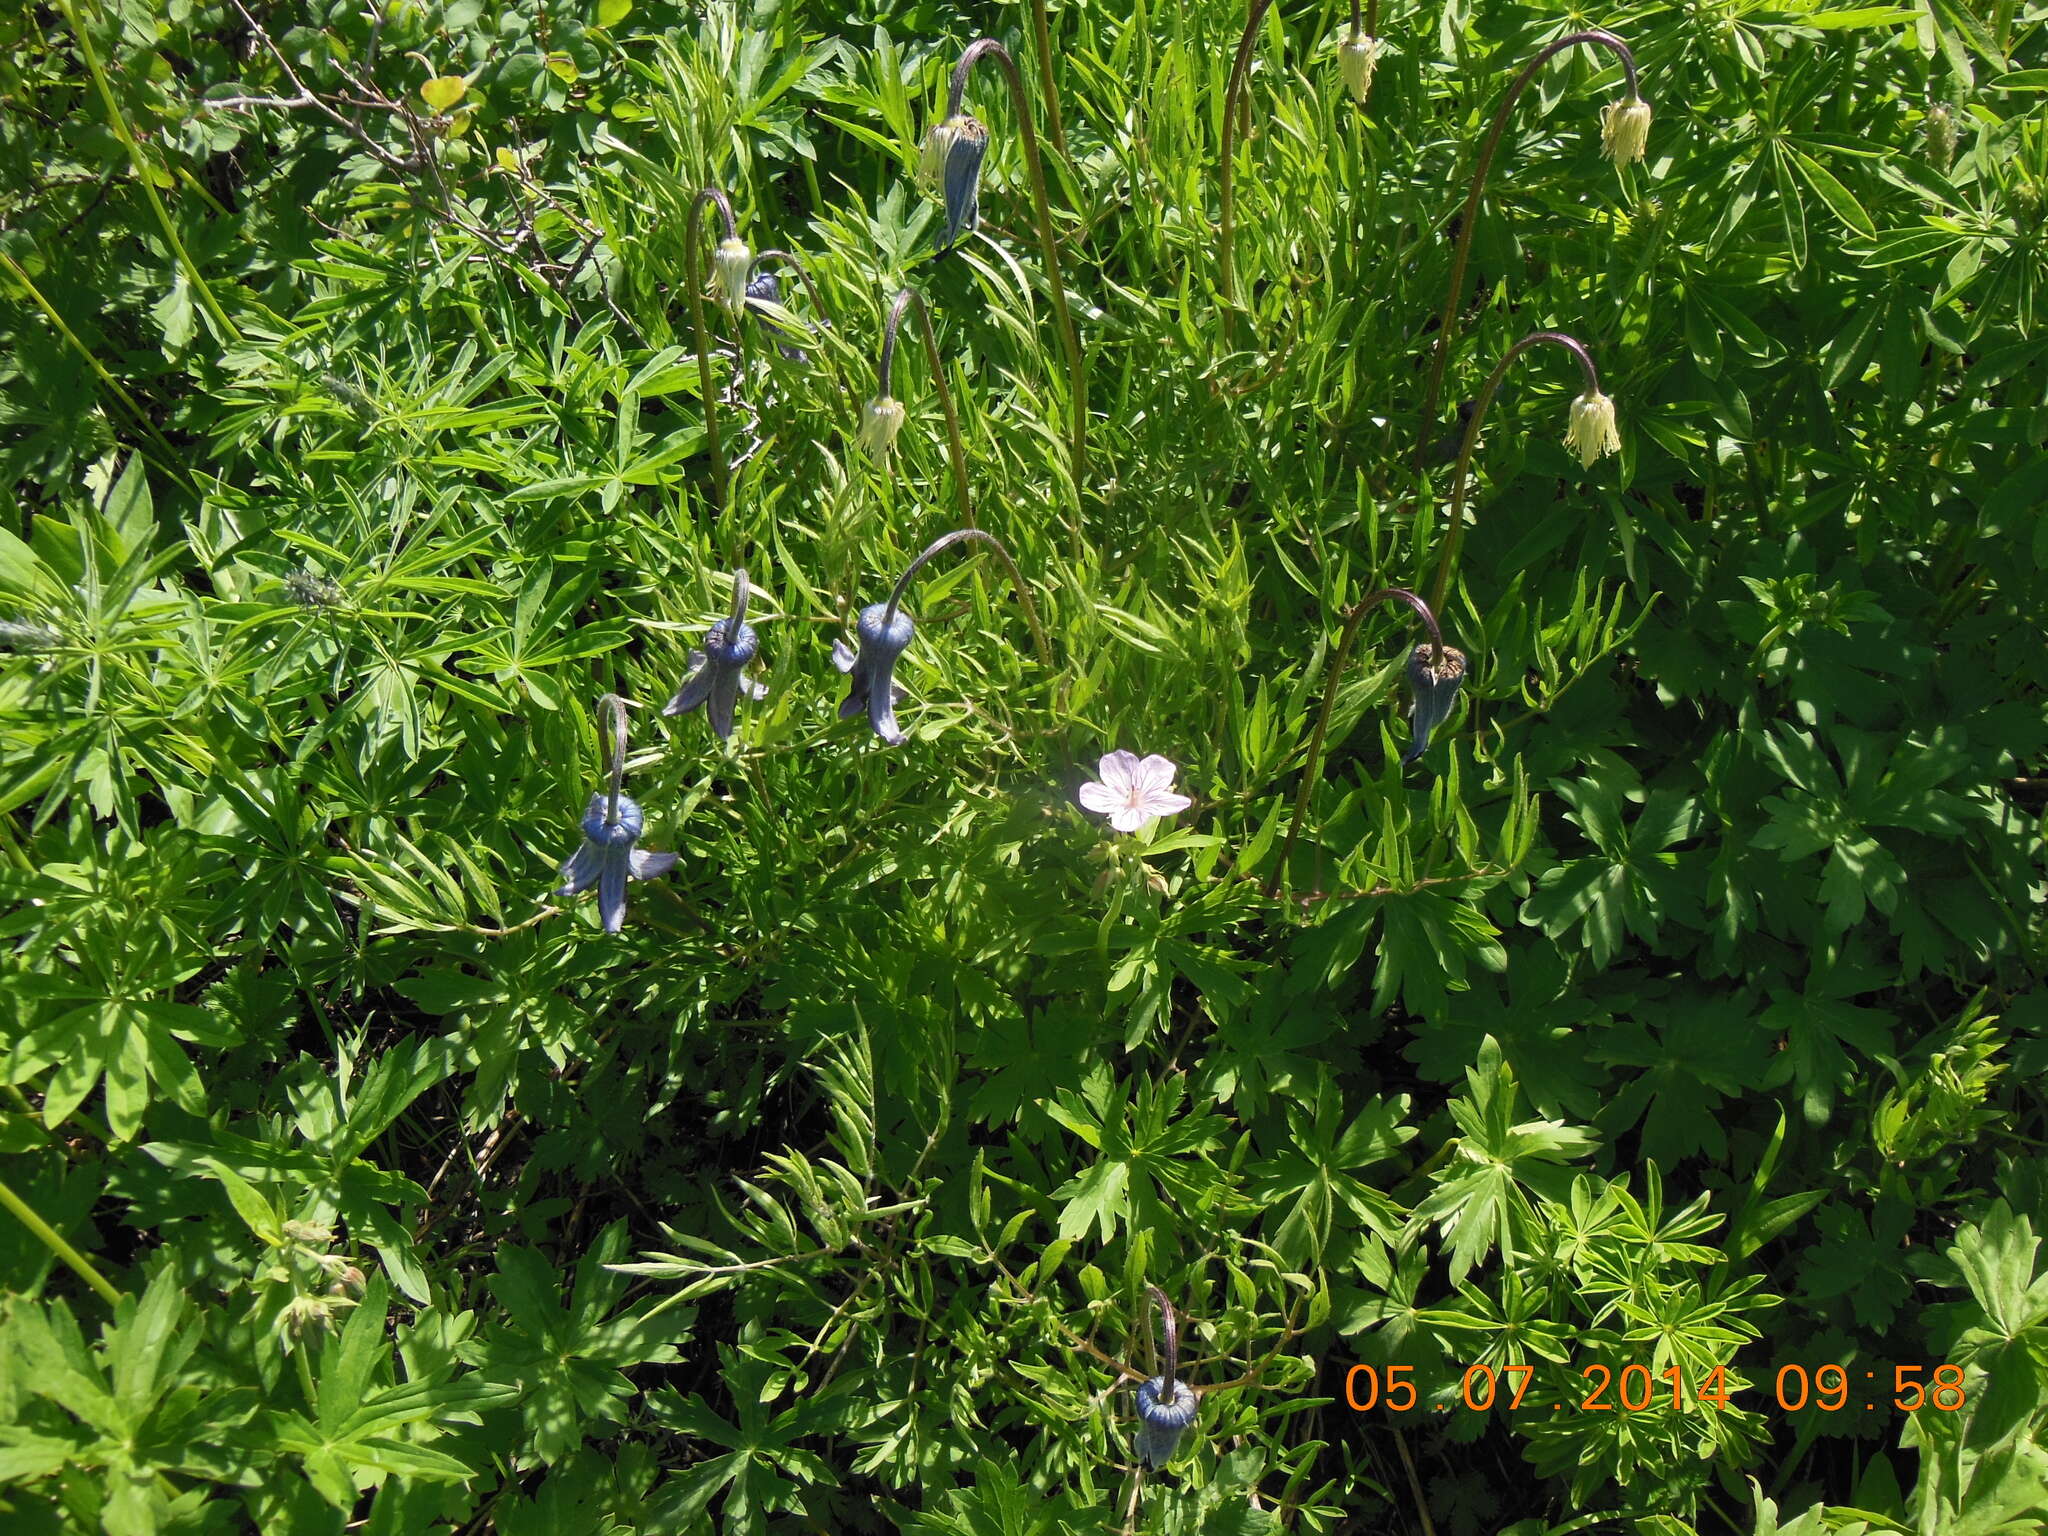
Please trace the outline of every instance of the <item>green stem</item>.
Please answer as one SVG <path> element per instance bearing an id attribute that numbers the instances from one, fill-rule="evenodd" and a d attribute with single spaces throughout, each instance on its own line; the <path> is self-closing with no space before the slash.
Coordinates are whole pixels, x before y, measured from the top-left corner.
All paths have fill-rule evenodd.
<path id="1" fill-rule="evenodd" d="M 4 1182 L 0 1180 L 0 1205 L 8 1210 L 61 1261 L 75 1273 L 110 1306 L 118 1304 L 122 1296 L 85 1257 L 58 1233 Z"/>
<path id="2" fill-rule="evenodd" d="M 1428 630 L 1433 646 L 1432 656 L 1443 647 L 1442 635 L 1432 606 L 1408 589 L 1382 588 L 1367 595 L 1348 611 L 1305 757 L 1301 784 L 1279 862 L 1266 882 L 1265 896 L 1272 900 L 1289 865 L 1300 827 L 1307 815 L 1326 735 L 1334 710 L 1342 677 L 1358 632 L 1367 613 L 1381 601 L 1397 600 L 1412 608 Z"/>
<path id="3" fill-rule="evenodd" d="M 1453 474 L 1452 495 L 1447 527 L 1428 602 L 1432 611 L 1442 611 L 1462 538 L 1468 472 L 1483 419 L 1510 364 L 1528 349 L 1542 342 L 1560 346 L 1572 353 L 1581 365 L 1588 394 L 1599 392 L 1599 382 L 1593 359 L 1584 344 L 1564 332 L 1538 331 L 1522 338 L 1507 350 L 1485 381 L 1464 431 Z"/>
<path id="4" fill-rule="evenodd" d="M 780 249 L 766 249 L 755 255 L 750 267 L 750 273 L 771 262 L 786 265 L 795 271 L 821 319 L 818 344 L 824 350 L 833 354 L 830 366 L 834 381 L 840 389 L 854 428 L 858 426 L 860 406 L 851 386 L 842 373 L 836 351 L 826 344 L 823 332 L 833 328 L 833 317 L 805 262 L 792 252 Z"/>
<path id="5" fill-rule="evenodd" d="M 1426 452 L 1456 325 L 1457 309 L 1469 260 L 1470 247 L 1489 172 L 1511 111 L 1544 63 L 1560 51 L 1582 43 L 1608 48 L 1620 55 L 1630 98 L 1637 96 L 1637 71 L 1631 50 L 1618 37 L 1598 28 L 1571 33 L 1548 44 L 1535 55 L 1511 83 L 1495 115 L 1479 155 L 1463 210 L 1449 281 L 1439 323 L 1436 350 L 1420 413 L 1416 453 L 1418 462 Z"/>
<path id="6" fill-rule="evenodd" d="M 5 252 L 0 252 L 0 260 L 65 339 L 80 355 L 97 378 L 122 404 L 164 456 L 163 468 L 190 488 L 197 489 L 177 463 L 176 451 L 162 435 L 154 423 L 120 382 L 109 373 L 37 287 L 26 271 Z"/>
<path id="7" fill-rule="evenodd" d="M 736 223 L 728 196 L 718 187 L 704 187 L 693 198 L 686 226 L 686 283 L 689 289 L 707 443 L 713 463 L 714 507 L 721 512 L 727 506 L 728 472 L 720 431 L 710 364 L 709 332 L 704 299 L 705 277 L 702 270 L 701 213 L 707 202 L 716 203 L 722 218 L 726 238 L 737 238 Z"/>
<path id="8" fill-rule="evenodd" d="M 1237 137 L 1238 104 L 1244 89 L 1260 25 L 1273 0 L 1250 0 L 1246 23 L 1236 51 L 1226 89 L 1221 145 L 1220 182 L 1221 197 L 1218 242 L 1219 287 L 1226 344 L 1231 340 L 1235 316 L 1234 245 L 1234 156 Z"/>
<path id="9" fill-rule="evenodd" d="M 622 792 L 628 738 L 626 700 L 614 693 L 607 693 L 598 700 L 599 710 L 609 709 L 612 717 L 613 745 L 610 766 L 606 826 L 618 825 L 618 807 Z M 740 582 L 736 584 L 736 595 L 743 606 L 745 589 L 743 572 Z"/>
<path id="10" fill-rule="evenodd" d="M 1010 553 L 1000 539 L 978 528 L 963 528 L 946 533 L 925 548 L 904 570 L 891 592 L 882 620 L 882 628 L 885 632 L 892 622 L 910 582 L 920 569 L 938 554 L 963 541 L 979 541 L 992 547 L 1004 565 L 1021 602 L 1042 665 L 1049 675 L 1053 670 L 1052 653 L 1033 600 Z"/>
<path id="11" fill-rule="evenodd" d="M 150 177 L 148 165 L 116 101 L 87 29 L 81 25 L 72 0 L 58 0 L 59 7 L 76 37 L 109 118 L 110 126 L 128 153 L 131 166 L 179 266 L 221 337 L 238 342 L 242 336 L 219 302 L 182 241 Z"/>
<path id="12" fill-rule="evenodd" d="M 972 67 L 983 56 L 993 56 L 1001 66 L 1015 105 L 1033 196 L 1034 219 L 1068 369 L 1072 405 L 1070 433 L 1070 464 L 1077 513 L 1070 529 L 1074 557 L 1078 562 L 1082 547 L 1078 507 L 1086 485 L 1087 455 L 1087 370 L 1067 298 L 1052 226 L 1045 174 L 1021 74 L 1009 52 L 995 40 L 983 37 L 968 45 L 953 73 L 949 94 L 948 118 L 959 113 Z"/>
<path id="13" fill-rule="evenodd" d="M 880 367 L 879 392 L 882 397 L 893 396 L 893 368 L 896 339 L 904 313 L 915 300 L 920 322 L 920 329 L 928 363 L 941 403 L 948 434 L 948 450 L 953 474 L 956 505 L 967 528 L 977 527 L 969 496 L 965 449 L 958 414 L 939 353 L 927 303 L 918 291 L 907 287 L 897 292 L 886 318 Z"/>
<path id="14" fill-rule="evenodd" d="M 1046 106 L 1048 127 L 1054 146 L 1064 160 L 1071 160 L 1065 135 L 1051 63 L 1051 47 L 1046 0 L 1032 0 L 1032 18 L 1035 48 Z"/>

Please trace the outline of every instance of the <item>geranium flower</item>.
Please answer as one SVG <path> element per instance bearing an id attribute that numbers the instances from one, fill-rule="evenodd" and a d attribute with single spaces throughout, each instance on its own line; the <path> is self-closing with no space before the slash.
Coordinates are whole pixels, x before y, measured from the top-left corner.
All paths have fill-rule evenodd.
<path id="1" fill-rule="evenodd" d="M 1099 782 L 1083 783 L 1078 793 L 1079 803 L 1087 810 L 1108 816 L 1111 827 L 1120 832 L 1133 833 L 1154 818 L 1175 814 L 1188 808 L 1193 800 L 1171 790 L 1177 765 L 1157 753 L 1141 759 L 1121 748 L 1102 757 L 1098 766 Z"/>

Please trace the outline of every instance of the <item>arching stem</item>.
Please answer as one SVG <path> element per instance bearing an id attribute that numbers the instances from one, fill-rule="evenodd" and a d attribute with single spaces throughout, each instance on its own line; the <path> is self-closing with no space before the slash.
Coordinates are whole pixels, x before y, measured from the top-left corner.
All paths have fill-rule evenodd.
<path id="1" fill-rule="evenodd" d="M 1619 56 L 1626 76 L 1628 97 L 1638 96 L 1636 67 L 1632 52 L 1622 40 L 1605 30 L 1589 29 L 1562 36 L 1538 51 L 1508 87 L 1481 148 L 1463 210 L 1439 327 L 1435 354 L 1422 402 L 1416 449 L 1418 462 L 1426 450 L 1454 336 L 1459 305 L 1475 227 L 1488 175 L 1512 109 L 1542 67 L 1552 57 L 1569 47 L 1586 44 L 1610 49 Z"/>
<path id="2" fill-rule="evenodd" d="M 1234 155 L 1238 132 L 1239 104 L 1245 85 L 1260 26 L 1273 0 L 1250 0 L 1246 23 L 1235 54 L 1226 89 L 1222 129 L 1220 175 L 1220 215 L 1218 241 L 1218 267 L 1225 342 L 1230 341 L 1234 328 L 1236 300 L 1234 276 Z"/>
<path id="3" fill-rule="evenodd" d="M 627 746 L 627 702 L 616 693 L 606 693 L 597 701 L 600 712 L 610 709 L 613 737 L 606 820 L 606 826 L 618 825 L 618 807 L 622 792 Z"/>
<path id="4" fill-rule="evenodd" d="M 1428 601 L 1431 611 L 1442 611 L 1462 540 L 1468 472 L 1484 417 L 1512 361 L 1539 342 L 1557 345 L 1570 352 L 1580 362 L 1587 394 L 1599 393 L 1598 374 L 1588 348 L 1566 332 L 1538 331 L 1522 338 L 1508 349 L 1485 380 L 1465 428 L 1454 470 L 1448 523 Z"/>
<path id="5" fill-rule="evenodd" d="M 1169 1403 L 1175 1401 L 1176 1393 L 1179 1345 L 1177 1317 L 1168 1299 L 1159 1287 L 1148 1284 L 1147 1289 L 1160 1315 L 1163 1342 L 1161 1375 L 1163 1383 L 1162 1398 Z"/>
<path id="6" fill-rule="evenodd" d="M 723 190 L 709 185 L 698 192 L 692 202 L 686 226 L 686 283 L 689 288 L 699 372 L 699 384 L 708 446 L 713 464 L 714 507 L 723 511 L 727 500 L 727 464 L 722 444 L 710 364 L 709 331 L 704 299 L 705 278 L 702 266 L 701 235 L 701 214 L 706 203 L 715 203 L 721 216 L 725 239 L 737 238 L 736 220 L 729 199 Z"/>
<path id="7" fill-rule="evenodd" d="M 1022 605 L 1038 656 L 1048 675 L 1053 671 L 1052 653 L 1033 600 L 1011 555 L 1000 539 L 978 528 L 961 528 L 943 535 L 925 548 L 904 570 L 891 592 L 882 619 L 882 629 L 886 632 L 893 621 L 907 588 L 918 571 L 941 552 L 959 543 L 970 540 L 985 543 L 993 549 L 1004 566 Z"/>
<path id="8" fill-rule="evenodd" d="M 955 500 L 962 520 L 969 529 L 977 526 L 969 495 L 965 449 L 959 417 L 938 349 L 928 304 L 918 290 L 906 287 L 897 293 L 886 316 L 879 370 L 879 394 L 884 397 L 893 396 L 893 366 L 897 337 L 905 310 L 915 301 L 927 362 L 941 403 L 948 434 L 948 449 L 954 481 Z"/>
<path id="9" fill-rule="evenodd" d="M 1070 530 L 1076 559 L 1082 550 L 1078 506 L 1086 485 L 1087 459 L 1087 370 L 1067 298 L 1052 226 L 1045 173 L 1022 79 L 1012 56 L 995 39 L 981 38 L 970 44 L 963 52 L 950 80 L 947 118 L 959 114 L 973 65 L 985 55 L 998 61 L 1013 98 L 1033 193 L 1034 220 L 1068 370 L 1071 402 L 1070 463 L 1077 513 Z"/>
<path id="10" fill-rule="evenodd" d="M 1367 613 L 1380 602 L 1392 599 L 1413 609 L 1431 636 L 1433 662 L 1441 652 L 1443 640 L 1434 609 L 1415 593 L 1403 588 L 1382 588 L 1366 595 L 1349 610 L 1331 663 L 1325 689 L 1304 762 L 1301 785 L 1278 865 L 1266 882 L 1265 895 L 1272 900 L 1290 863 L 1298 832 L 1307 815 L 1324 744 L 1345 669 L 1358 632 Z"/>

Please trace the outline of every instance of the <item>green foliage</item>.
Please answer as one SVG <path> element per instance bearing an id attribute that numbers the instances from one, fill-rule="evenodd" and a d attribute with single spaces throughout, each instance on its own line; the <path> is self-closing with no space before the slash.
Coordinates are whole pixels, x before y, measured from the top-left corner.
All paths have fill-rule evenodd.
<path id="1" fill-rule="evenodd" d="M 1654 117 L 1643 162 L 1602 158 L 1599 110 L 1622 90 L 1612 55 L 1566 48 L 1515 107 L 1471 229 L 1457 212 L 1491 114 L 1522 64 L 1583 19 L 1525 3 L 1373 11 L 1384 46 L 1363 107 L 1339 83 L 1344 7 L 1267 9 L 1249 47 L 1234 176 L 1233 306 L 1218 297 L 1219 160 L 1241 6 L 1063 6 L 1048 16 L 1064 150 L 1046 112 L 1033 12 L 924 1 L 260 6 L 72 0 L 0 19 L 0 750 L 0 1524 L 43 1533 L 893 1531 L 939 1536 L 1398 1530 L 1501 1536 L 2016 1536 L 2048 1521 L 2048 1121 L 2048 712 L 2037 614 L 2048 600 L 2046 11 L 2038 4 L 1627 6 L 1596 19 L 1631 45 Z M 1563 437 L 1578 378 L 1554 351 L 1517 360 L 1479 429 L 1443 630 L 1470 670 L 1412 768 L 1407 609 L 1372 607 L 1338 676 L 1346 614 L 1380 588 L 1426 585 L 1444 544 L 1457 404 L 1532 329 L 1582 339 L 1619 411 L 1620 454 L 1583 466 Z M 913 176 L 961 47 L 991 26 L 1015 57 L 1044 150 L 1059 261 L 1087 366 L 1088 473 L 1072 480 L 1077 398 L 1038 241 L 1015 100 L 985 60 L 965 101 L 990 131 L 978 233 L 934 263 L 943 209 Z M 830 648 L 966 499 L 1014 555 L 1053 650 L 1049 671 L 1002 566 L 969 545 L 917 577 L 898 749 L 843 721 Z M 636 887 L 622 933 L 553 888 L 611 748 L 594 699 L 633 700 L 629 784 L 674 871 Z M 743 320 L 713 306 L 705 377 L 687 289 L 689 210 L 707 183 L 728 189 L 743 240 L 802 259 Z M 658 715 L 746 569 L 767 689 L 724 744 L 694 715 Z M 892 383 L 908 417 L 889 464 L 857 446 L 889 297 L 921 290 L 969 473 L 958 485 L 934 363 L 907 321 Z M 1090 764 L 1113 748 L 1168 756 L 1192 808 L 1126 837 L 1075 804 Z M 1170 1298 L 1200 1417 L 1163 1472 L 1138 1471 L 1132 1388 L 1165 1369 L 1148 1286 Z M 1438 420 L 1420 411 L 1458 236 L 1472 243 Z"/>

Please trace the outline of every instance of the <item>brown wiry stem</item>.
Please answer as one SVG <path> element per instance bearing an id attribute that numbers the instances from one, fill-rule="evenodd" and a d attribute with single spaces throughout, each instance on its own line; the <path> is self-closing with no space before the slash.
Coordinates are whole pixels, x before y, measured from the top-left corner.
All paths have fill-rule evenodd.
<path id="1" fill-rule="evenodd" d="M 993 57 L 1001 67 L 1015 106 L 1033 197 L 1034 220 L 1068 370 L 1071 402 L 1070 465 L 1077 508 L 1086 486 L 1087 460 L 1087 368 L 1068 303 L 1052 226 L 1045 173 L 1022 77 L 1010 53 L 995 39 L 981 38 L 966 47 L 950 79 L 947 119 L 960 114 L 972 68 L 984 56 Z M 1081 531 L 1078 510 L 1070 528 L 1074 557 L 1080 559 Z"/>
<path id="2" fill-rule="evenodd" d="M 1540 330 L 1522 338 L 1509 348 L 1489 375 L 1475 401 L 1474 408 L 1465 427 L 1454 470 L 1448 523 L 1428 602 L 1431 610 L 1441 612 L 1462 539 L 1468 472 L 1483 419 L 1511 363 L 1525 351 L 1542 342 L 1559 346 L 1570 352 L 1580 363 L 1587 395 L 1599 393 L 1598 373 L 1587 347 L 1567 333 Z"/>
<path id="3" fill-rule="evenodd" d="M 1303 766 L 1301 785 L 1278 865 L 1265 883 L 1265 896 L 1272 900 L 1290 863 L 1299 830 L 1306 817 L 1325 740 L 1345 668 L 1359 630 L 1367 613 L 1381 601 L 1396 600 L 1412 608 L 1428 631 L 1432 642 L 1431 659 L 1433 663 L 1442 651 L 1443 640 L 1434 609 L 1413 591 L 1400 588 L 1382 588 L 1366 595 L 1347 613 Z"/>
<path id="4" fill-rule="evenodd" d="M 1234 155 L 1238 132 L 1238 110 L 1260 26 L 1273 0 L 1250 0 L 1246 22 L 1233 60 L 1224 102 L 1220 172 L 1220 214 L 1218 244 L 1219 282 L 1225 341 L 1229 341 L 1234 329 L 1235 307 L 1234 260 Z"/>
<path id="5" fill-rule="evenodd" d="M 1630 100 L 1639 96 L 1636 66 L 1632 52 L 1622 40 L 1605 30 L 1588 29 L 1559 38 L 1538 51 L 1509 86 L 1482 145 L 1464 206 L 1447 290 L 1440 318 L 1435 354 L 1420 413 L 1416 452 L 1418 464 L 1427 446 L 1454 335 L 1458 305 L 1469 260 L 1471 242 L 1489 171 L 1513 107 L 1543 66 L 1554 54 L 1583 43 L 1613 50 L 1621 59 Z"/>
<path id="6" fill-rule="evenodd" d="M 1160 1314 L 1163 1340 L 1162 1362 L 1163 1396 L 1168 1403 L 1175 1399 L 1179 1353 L 1178 1323 L 1174 1310 L 1165 1294 L 1158 1286 L 1148 1284 L 1147 1288 Z"/>
<path id="7" fill-rule="evenodd" d="M 878 391 L 883 399 L 893 396 L 894 352 L 903 315 L 914 300 L 917 307 L 921 335 L 929 367 L 941 403 L 948 434 L 948 449 L 953 475 L 956 504 L 964 524 L 970 529 L 977 526 L 969 495 L 965 449 L 958 414 L 938 349 L 928 304 L 918 290 L 906 287 L 897 293 L 886 316 L 879 368 Z"/>
<path id="8" fill-rule="evenodd" d="M 730 201 L 722 189 L 708 186 L 698 192 L 692 202 L 686 226 L 686 282 L 690 292 L 699 374 L 699 384 L 708 446 L 713 463 L 714 506 L 723 511 L 727 500 L 727 464 L 721 439 L 710 366 L 709 331 L 704 302 L 705 279 L 701 260 L 701 214 L 706 203 L 715 203 L 722 218 L 725 239 L 737 238 L 737 227 Z"/>
<path id="9" fill-rule="evenodd" d="M 964 541 L 979 541 L 990 546 L 1003 564 L 1019 597 L 1041 663 L 1049 675 L 1053 670 L 1052 653 L 1031 595 L 1007 547 L 995 536 L 977 528 L 963 528 L 946 533 L 926 547 L 904 570 L 892 590 L 880 626 L 885 633 L 892 623 L 904 594 L 913 578 L 922 567 L 944 550 Z"/>

